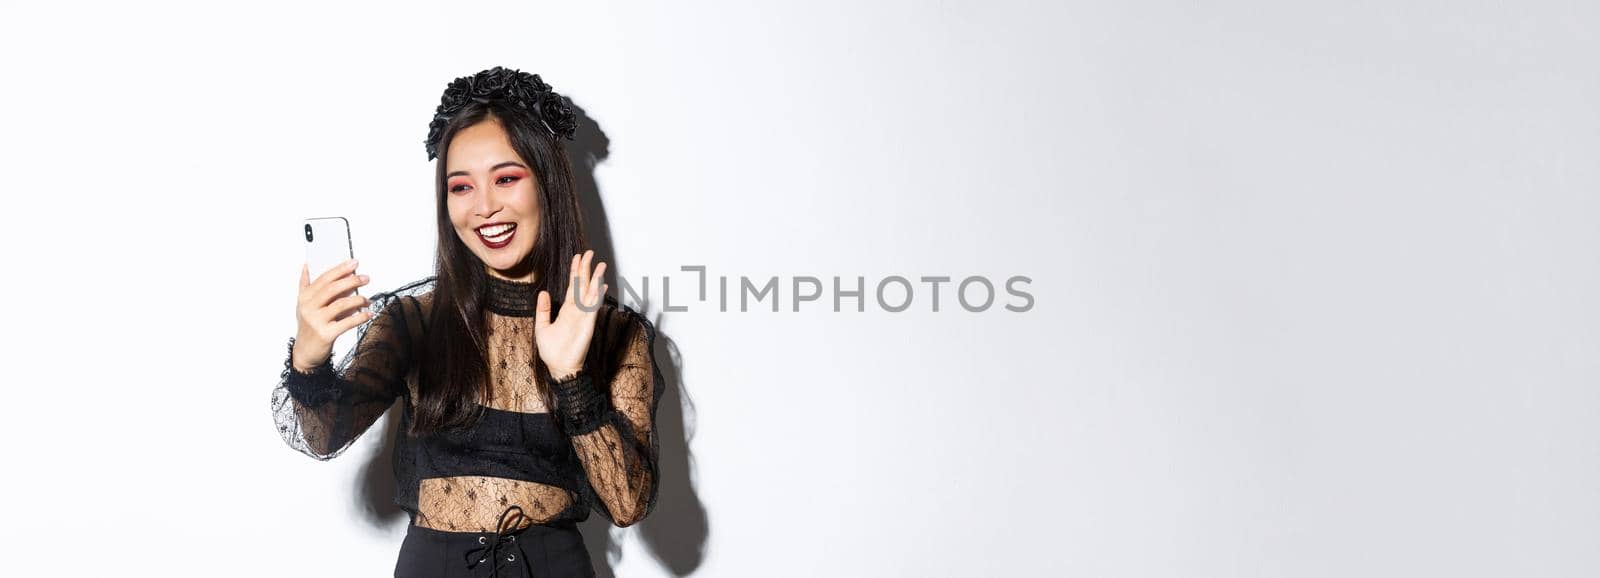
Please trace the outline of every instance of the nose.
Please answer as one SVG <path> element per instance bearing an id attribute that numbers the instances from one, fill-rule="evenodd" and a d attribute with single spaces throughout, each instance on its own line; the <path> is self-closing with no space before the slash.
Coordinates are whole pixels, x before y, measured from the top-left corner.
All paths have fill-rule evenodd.
<path id="1" fill-rule="evenodd" d="M 478 188 L 479 193 L 475 196 L 474 210 L 477 216 L 487 218 L 498 212 L 500 208 L 500 204 L 491 188 Z"/>

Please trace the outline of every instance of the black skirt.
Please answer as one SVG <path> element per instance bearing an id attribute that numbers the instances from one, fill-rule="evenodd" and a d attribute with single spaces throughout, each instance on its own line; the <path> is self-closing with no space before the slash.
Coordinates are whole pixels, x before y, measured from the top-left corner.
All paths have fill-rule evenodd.
<path id="1" fill-rule="evenodd" d="M 578 577 L 593 578 L 595 573 L 581 534 L 573 522 L 555 525 L 532 525 L 522 529 L 503 532 L 456 532 L 436 530 L 411 524 L 401 545 L 394 573 L 395 578 L 426 577 L 430 578 L 479 577 L 514 578 Z"/>

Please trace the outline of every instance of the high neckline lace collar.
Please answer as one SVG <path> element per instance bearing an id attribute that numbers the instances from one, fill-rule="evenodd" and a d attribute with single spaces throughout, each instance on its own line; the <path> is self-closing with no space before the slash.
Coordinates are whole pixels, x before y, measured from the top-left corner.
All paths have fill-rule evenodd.
<path id="1" fill-rule="evenodd" d="M 485 308 L 498 315 L 518 317 L 532 317 L 536 310 L 536 293 L 533 283 L 513 281 L 497 277 L 493 275 L 488 275 L 488 292 Z"/>

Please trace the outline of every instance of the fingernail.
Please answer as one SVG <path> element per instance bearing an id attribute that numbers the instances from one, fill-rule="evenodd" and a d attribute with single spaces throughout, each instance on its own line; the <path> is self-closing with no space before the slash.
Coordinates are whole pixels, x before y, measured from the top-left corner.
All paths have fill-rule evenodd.
<path id="1" fill-rule="evenodd" d="M 361 275 L 357 275 L 362 282 L 366 282 L 370 280 L 370 277 L 366 275 L 362 274 L 359 274 Z"/>

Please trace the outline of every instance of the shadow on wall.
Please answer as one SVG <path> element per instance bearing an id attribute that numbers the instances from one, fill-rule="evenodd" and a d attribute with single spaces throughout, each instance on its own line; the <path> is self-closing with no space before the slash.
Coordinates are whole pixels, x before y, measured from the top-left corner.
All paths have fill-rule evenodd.
<path id="1" fill-rule="evenodd" d="M 681 383 L 681 355 L 659 311 L 652 320 L 656 325 L 655 359 L 666 382 L 662 398 L 658 403 L 656 427 L 659 441 L 659 476 L 657 501 L 651 513 L 637 524 L 618 534 L 633 531 L 667 571 L 678 577 L 688 575 L 701 566 L 709 533 L 707 514 L 691 483 L 690 469 L 692 462 L 689 445 L 695 406 Z M 614 253 L 610 227 L 594 175 L 594 168 L 609 156 L 610 140 L 581 107 L 574 106 L 579 125 L 575 140 L 567 143 L 589 243 L 597 258 L 608 263 L 608 277 L 617 280 L 624 269 Z M 382 447 L 364 464 L 356 485 L 357 501 L 368 523 L 383 529 L 407 523 L 407 514 L 394 504 L 395 482 L 392 460 L 400 419 L 385 415 Z M 613 540 L 614 527 L 596 511 L 580 526 L 598 578 L 614 578 L 611 560 L 621 554 L 621 545 Z M 643 313 L 650 315 L 648 302 L 640 305 Z M 610 293 L 616 295 L 619 286 L 613 282 Z"/>

